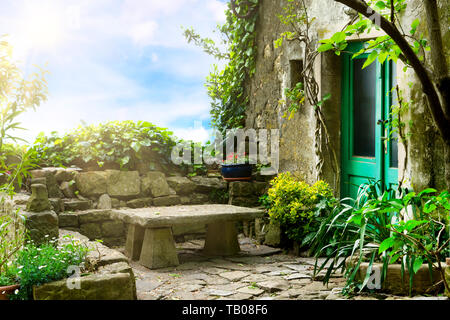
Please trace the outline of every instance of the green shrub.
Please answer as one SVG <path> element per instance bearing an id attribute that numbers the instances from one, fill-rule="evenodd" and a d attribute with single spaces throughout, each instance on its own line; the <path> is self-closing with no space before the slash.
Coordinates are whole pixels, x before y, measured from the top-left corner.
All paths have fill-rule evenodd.
<path id="1" fill-rule="evenodd" d="M 319 181 L 311 186 L 305 182 L 295 178 L 288 172 L 281 174 L 271 181 L 271 187 L 268 191 L 268 196 L 263 199 L 265 205 L 269 207 L 269 215 L 272 221 L 278 222 L 285 231 L 288 238 L 306 244 L 313 235 L 316 228 L 316 221 L 331 205 L 335 201 L 331 190 L 328 184 L 323 181 Z"/>
<path id="2" fill-rule="evenodd" d="M 59 166 L 80 165 L 91 163 L 95 163 L 100 167 L 106 164 L 114 163 L 125 169 L 135 169 L 135 165 L 138 160 L 152 158 L 156 162 L 163 164 L 169 164 L 172 147 L 178 142 L 172 132 L 144 121 L 112 121 L 97 125 L 81 126 L 75 130 L 64 135 L 60 135 L 56 132 L 52 132 L 50 136 L 45 136 L 42 132 L 38 137 L 33 148 L 41 155 L 41 165 L 52 166 Z"/>
<path id="3" fill-rule="evenodd" d="M 312 241 L 312 250 L 317 258 L 326 256 L 319 266 L 316 260 L 315 274 L 327 268 L 324 283 L 329 281 L 331 274 L 338 270 L 345 273 L 348 282 L 343 293 L 352 293 L 354 289 L 364 290 L 370 278 L 373 263 L 378 261 L 383 263 L 381 274 L 381 282 L 385 280 L 388 264 L 400 263 L 403 270 L 408 270 L 411 295 L 414 275 L 424 262 L 430 266 L 438 261 L 438 269 L 443 276 L 443 262 L 449 254 L 449 229 L 450 195 L 448 191 L 444 191 L 438 194 L 436 190 L 430 188 L 417 193 L 406 190 L 398 190 L 388 189 L 380 182 L 372 182 L 360 186 L 357 199 L 345 198 L 338 203 L 329 216 L 322 220 L 321 226 Z M 369 263 L 368 271 L 363 280 L 358 280 L 356 276 L 360 265 L 363 260 Z M 348 263 L 350 259 L 355 263 Z"/>
<path id="4" fill-rule="evenodd" d="M 70 241 L 60 245 L 56 245 L 56 240 L 52 240 L 47 244 L 39 246 L 32 244 L 27 244 L 18 254 L 14 266 L 17 279 L 20 284 L 20 289 L 18 294 L 11 297 L 13 299 L 32 299 L 32 286 L 38 286 L 50 282 L 67 278 L 69 276 L 68 271 L 68 266 L 79 266 L 82 270 L 85 258 L 89 250 L 85 245 L 81 244 L 70 236 L 66 236 Z"/>

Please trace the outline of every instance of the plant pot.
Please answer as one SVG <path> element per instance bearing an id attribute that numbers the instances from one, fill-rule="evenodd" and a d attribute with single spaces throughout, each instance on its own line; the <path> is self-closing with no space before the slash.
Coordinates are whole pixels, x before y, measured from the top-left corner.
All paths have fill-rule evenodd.
<path id="1" fill-rule="evenodd" d="M 12 285 L 10 286 L 6 286 L 0 287 L 0 300 L 8 300 L 8 296 L 16 290 L 20 288 L 20 285 Z"/>
<path id="2" fill-rule="evenodd" d="M 224 164 L 223 166 L 222 164 L 221 172 L 222 176 L 225 181 L 248 181 L 252 179 L 252 165 L 250 164 Z"/>

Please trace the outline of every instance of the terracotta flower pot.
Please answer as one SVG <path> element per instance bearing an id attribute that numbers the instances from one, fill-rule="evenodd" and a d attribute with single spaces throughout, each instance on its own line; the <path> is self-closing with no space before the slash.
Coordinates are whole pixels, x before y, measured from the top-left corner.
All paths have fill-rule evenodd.
<path id="1" fill-rule="evenodd" d="M 450 265 L 450 258 L 446 258 L 446 263 L 449 267 Z"/>
<path id="2" fill-rule="evenodd" d="M 0 287 L 0 300 L 8 300 L 8 296 L 16 290 L 20 288 L 20 285 L 12 285 L 10 286 L 6 286 Z"/>

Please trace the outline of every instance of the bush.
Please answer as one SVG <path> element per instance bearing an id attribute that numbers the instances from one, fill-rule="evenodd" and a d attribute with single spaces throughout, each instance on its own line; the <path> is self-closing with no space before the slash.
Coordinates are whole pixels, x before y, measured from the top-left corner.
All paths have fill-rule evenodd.
<path id="1" fill-rule="evenodd" d="M 311 186 L 304 181 L 300 181 L 295 178 L 288 172 L 281 174 L 271 181 L 271 187 L 268 191 L 268 196 L 263 199 L 265 204 L 269 207 L 269 215 L 272 221 L 278 222 L 284 230 L 289 239 L 306 244 L 312 237 L 318 225 L 317 221 L 335 201 L 331 190 L 328 184 L 323 181 L 319 181 Z"/>
<path id="2" fill-rule="evenodd" d="M 32 244 L 27 244 L 18 254 L 14 266 L 15 271 L 20 287 L 19 293 L 9 298 L 13 299 L 32 299 L 32 290 L 33 286 L 38 286 L 46 283 L 63 279 L 68 278 L 68 270 L 69 266 L 79 266 L 82 270 L 85 258 L 89 250 L 85 245 L 81 244 L 69 236 L 65 236 L 69 238 L 70 242 L 60 245 L 56 245 L 56 240 L 52 240 L 47 244 L 39 246 Z"/>
<path id="3" fill-rule="evenodd" d="M 52 132 L 50 136 L 45 136 L 42 132 L 35 141 L 34 148 L 41 156 L 41 166 L 64 166 L 75 165 L 82 166 L 93 163 L 101 167 L 107 164 L 117 164 L 122 169 L 134 170 L 136 163 L 141 159 L 145 158 L 147 163 L 150 157 L 156 162 L 164 164 L 169 164 L 172 147 L 178 142 L 172 132 L 144 121 L 112 121 L 98 125 L 80 126 L 75 130 L 64 135 L 60 135 L 56 132 Z"/>
<path id="4" fill-rule="evenodd" d="M 432 264 L 437 263 L 439 271 L 443 277 L 443 262 L 450 252 L 448 246 L 450 242 L 448 228 L 450 205 L 450 195 L 448 191 L 444 191 L 438 194 L 437 190 L 429 188 L 417 193 L 406 190 L 399 190 L 387 189 L 380 182 L 361 185 L 357 199 L 344 198 L 323 221 L 312 242 L 313 251 L 316 257 L 326 256 L 321 265 L 316 264 L 315 275 L 322 270 L 327 269 L 326 275 L 323 279 L 324 283 L 328 282 L 332 273 L 338 270 L 345 271 L 347 282 L 344 293 L 351 293 L 356 287 L 360 291 L 366 288 L 374 262 L 379 261 L 383 263 L 383 267 L 381 271 L 381 282 L 385 280 L 388 264 L 400 263 L 403 270 L 408 271 L 409 275 L 410 294 L 412 288 L 414 275 L 423 263 L 427 263 L 431 270 Z M 369 265 L 367 273 L 361 283 L 356 277 L 361 261 L 368 261 Z"/>

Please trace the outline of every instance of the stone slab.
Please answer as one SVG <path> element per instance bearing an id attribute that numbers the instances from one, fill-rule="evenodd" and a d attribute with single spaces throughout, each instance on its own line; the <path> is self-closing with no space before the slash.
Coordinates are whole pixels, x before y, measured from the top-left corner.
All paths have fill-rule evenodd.
<path id="1" fill-rule="evenodd" d="M 213 205 L 199 205 L 185 206 L 163 207 L 156 207 L 136 209 L 115 209 L 111 210 L 111 218 L 120 219 L 129 224 L 136 224 L 146 228 L 164 227 L 168 227 L 179 224 L 190 224 L 194 223 L 203 224 L 215 223 L 221 221 L 252 220 L 265 214 L 263 210 L 252 208 L 247 208 L 228 205 L 215 204 Z"/>

